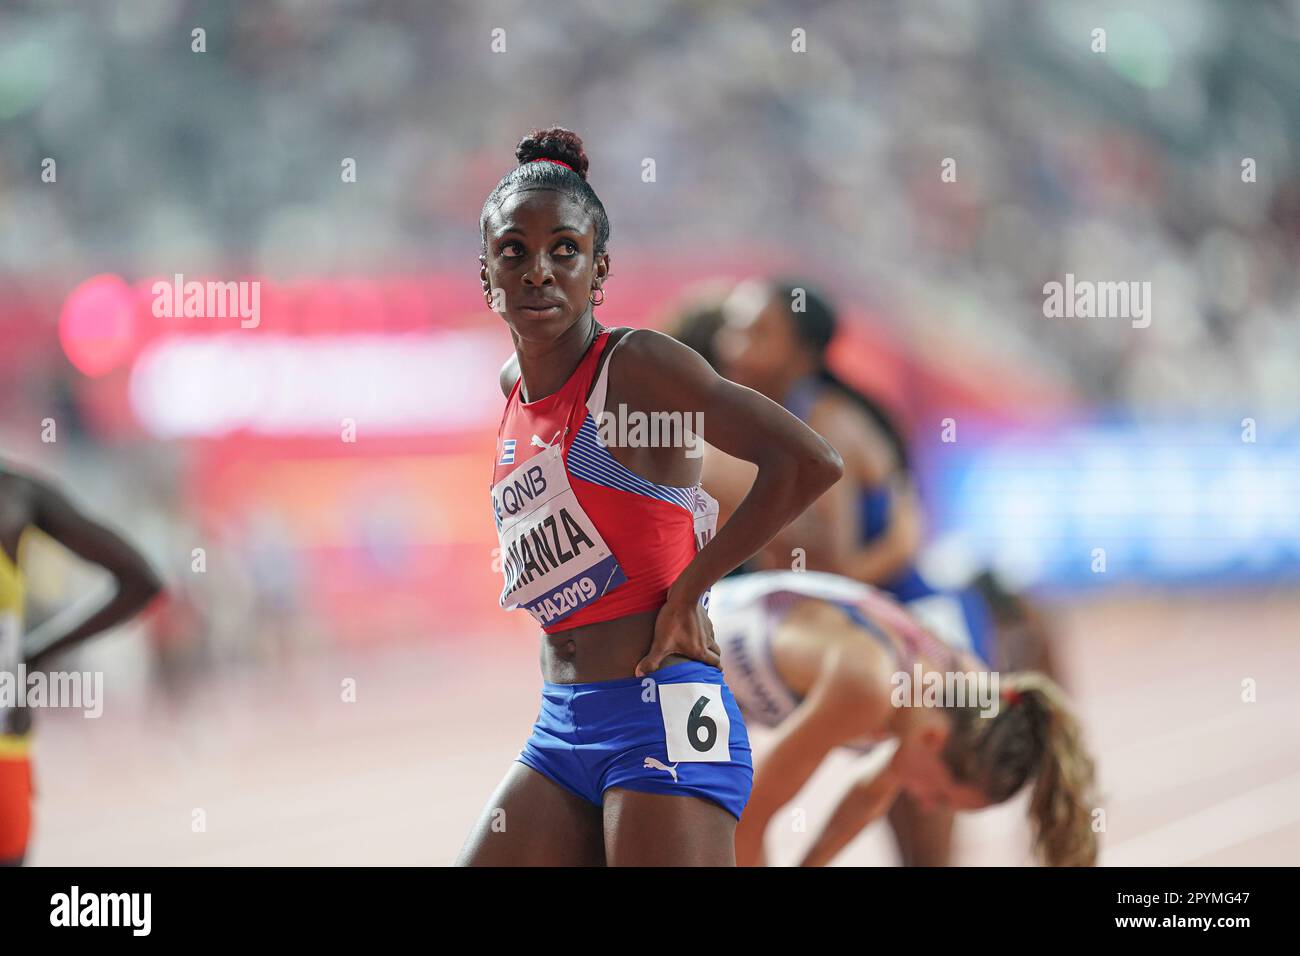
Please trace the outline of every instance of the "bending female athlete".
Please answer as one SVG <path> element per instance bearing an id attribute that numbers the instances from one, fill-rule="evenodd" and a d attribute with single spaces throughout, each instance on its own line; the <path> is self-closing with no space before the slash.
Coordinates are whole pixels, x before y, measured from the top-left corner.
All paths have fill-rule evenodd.
<path id="1" fill-rule="evenodd" d="M 510 330 L 515 350 L 500 374 L 506 405 L 494 458 L 492 499 L 505 581 L 501 606 L 526 608 L 541 627 L 542 706 L 531 737 L 484 810 L 459 856 L 462 865 L 732 865 L 735 829 L 753 780 L 744 721 L 723 679 L 705 607 L 709 585 L 752 554 L 842 475 L 842 461 L 829 443 L 770 400 L 721 378 L 695 352 L 652 330 L 604 329 L 593 316 L 610 269 L 608 217 L 586 179 L 588 161 L 577 135 L 559 128 L 531 132 L 515 150 L 519 165 L 490 193 L 481 217 L 483 295 Z M 710 443 L 757 466 L 757 478 L 727 527 L 715 536 L 716 504 L 699 486 L 702 414 Z M 667 442 L 645 434 L 646 423 L 676 427 Z"/>
<path id="2" fill-rule="evenodd" d="M 764 861 L 763 840 L 770 821 L 800 790 L 831 749 L 840 745 L 863 751 L 890 737 L 899 743 L 885 770 L 853 782 L 804 856 L 803 865 L 823 865 L 905 793 L 923 808 L 978 809 L 1006 801 L 1032 779 L 1034 788 L 1029 807 L 1038 855 L 1049 865 L 1093 865 L 1098 849 L 1091 825 L 1093 765 L 1060 688 L 1043 675 L 1025 672 L 1000 675 L 997 700 L 943 700 L 916 707 L 910 691 L 896 699 L 901 674 L 924 687 L 930 675 L 977 675 L 987 667 L 970 654 L 943 645 L 883 592 L 843 577 L 816 572 L 764 571 L 719 581 L 711 591 L 710 610 L 728 681 L 747 721 L 776 728 L 772 748 L 756 772 L 753 789 L 736 837 L 737 862 L 751 866 Z"/>
<path id="3" fill-rule="evenodd" d="M 30 672 L 45 668 L 58 654 L 133 617 L 161 591 L 159 580 L 142 556 L 116 533 L 84 515 L 50 483 L 15 471 L 0 463 L 0 671 L 17 675 L 20 661 Z M 28 530 L 39 529 L 80 557 L 104 567 L 116 578 L 116 593 L 109 601 L 79 624 L 40 646 L 24 645 L 23 626 L 25 584 L 21 568 L 21 547 Z M 26 854 L 31 830 L 32 770 L 30 757 L 32 716 L 30 708 L 0 706 L 0 865 L 21 865 Z"/>

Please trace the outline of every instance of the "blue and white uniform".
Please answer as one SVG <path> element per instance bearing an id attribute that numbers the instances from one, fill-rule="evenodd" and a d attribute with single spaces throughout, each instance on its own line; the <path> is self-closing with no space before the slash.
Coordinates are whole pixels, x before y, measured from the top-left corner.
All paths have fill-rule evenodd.
<path id="1" fill-rule="evenodd" d="M 799 602 L 811 598 L 829 602 L 843 609 L 854 622 L 891 653 L 899 670 L 909 673 L 919 657 L 944 670 L 963 670 L 955 651 L 968 651 L 966 647 L 947 644 L 912 617 L 908 610 L 878 589 L 847 577 L 815 571 L 760 571 L 723 579 L 713 586 L 709 611 L 726 679 L 747 721 L 761 726 L 776 727 L 788 718 L 803 700 L 783 681 L 773 657 L 772 638 L 787 612 Z M 851 742 L 848 747 L 866 752 L 879 741 L 864 739 Z"/>

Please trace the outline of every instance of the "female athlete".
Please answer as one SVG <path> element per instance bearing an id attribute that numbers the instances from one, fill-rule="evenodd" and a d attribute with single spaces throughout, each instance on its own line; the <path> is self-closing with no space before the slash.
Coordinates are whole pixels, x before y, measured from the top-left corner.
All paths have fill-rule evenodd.
<path id="1" fill-rule="evenodd" d="M 482 213 L 481 277 L 486 300 L 510 329 L 515 351 L 500 373 L 505 402 L 490 485 L 505 583 L 500 604 L 527 609 L 541 627 L 542 705 L 533 733 L 486 807 L 460 854 L 459 863 L 482 865 L 734 865 L 734 831 L 752 784 L 750 750 L 742 716 L 722 676 L 706 610 L 708 587 L 760 548 L 842 474 L 842 461 L 831 445 L 777 404 L 720 377 L 692 350 L 653 330 L 605 329 L 594 319 L 610 269 L 608 217 L 587 180 L 588 161 L 579 138 L 567 129 L 533 130 L 515 150 L 519 165 L 490 193 Z M 728 526 L 716 535 L 716 503 L 698 485 L 704 415 L 711 444 L 757 466 L 757 477 Z"/>
<path id="2" fill-rule="evenodd" d="M 727 678 L 746 720 L 776 729 L 772 748 L 759 768 L 736 838 L 737 862 L 744 866 L 763 862 L 763 838 L 772 819 L 800 790 L 831 749 L 840 745 L 863 751 L 888 738 L 897 739 L 897 748 L 884 771 L 852 782 L 804 857 L 803 865 L 823 865 L 905 793 L 924 808 L 977 809 L 1008 800 L 1030 781 L 1034 782 L 1029 807 L 1039 858 L 1050 865 L 1092 865 L 1098 849 L 1091 824 L 1093 764 L 1060 688 L 1043 675 L 1027 672 L 985 676 L 986 700 L 977 697 L 984 663 L 937 640 L 886 594 L 860 582 L 820 572 L 764 571 L 719 581 L 711 591 L 710 611 Z M 934 698 L 916 698 L 910 688 L 936 681 L 946 690 Z M 964 689 L 953 697 L 959 679 Z"/>

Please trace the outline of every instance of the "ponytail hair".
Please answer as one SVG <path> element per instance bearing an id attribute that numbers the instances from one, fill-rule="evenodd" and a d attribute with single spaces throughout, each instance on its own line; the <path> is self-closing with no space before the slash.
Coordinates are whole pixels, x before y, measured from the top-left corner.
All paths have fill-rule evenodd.
<path id="1" fill-rule="evenodd" d="M 806 283 L 795 280 L 780 280 L 771 284 L 771 293 L 789 314 L 797 337 L 811 353 L 816 364 L 817 380 L 849 400 L 868 416 L 882 431 L 895 457 L 899 471 L 906 472 L 911 469 L 904 437 L 890 414 L 877 402 L 842 380 L 826 365 L 825 354 L 838 328 L 838 319 L 835 311 L 826 298 Z M 792 306 L 796 295 L 800 296 L 804 309 L 796 311 Z"/>
<path id="2" fill-rule="evenodd" d="M 1098 856 L 1098 838 L 1092 827 L 1092 813 L 1096 804 L 1094 762 L 1084 744 L 1082 731 L 1061 688 L 1046 676 L 1032 671 L 1002 675 L 1000 709 L 995 717 L 983 717 L 977 705 L 949 709 L 953 725 L 943 756 L 956 781 L 978 787 L 992 803 L 1001 803 L 1015 795 L 1030 780 L 1034 781 L 1028 812 L 1033 826 L 1035 853 L 1050 866 L 1093 866 Z"/>
<path id="3" fill-rule="evenodd" d="M 880 404 L 841 379 L 825 365 L 821 365 L 816 373 L 819 381 L 847 398 L 863 411 L 880 429 L 894 455 L 898 471 L 905 473 L 910 471 L 910 463 L 905 440 L 893 419 Z"/>

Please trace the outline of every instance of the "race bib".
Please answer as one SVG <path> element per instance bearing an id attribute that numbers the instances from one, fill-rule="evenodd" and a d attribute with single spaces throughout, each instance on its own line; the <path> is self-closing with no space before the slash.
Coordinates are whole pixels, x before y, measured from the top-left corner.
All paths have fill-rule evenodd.
<path id="1" fill-rule="evenodd" d="M 564 464 L 560 442 L 516 467 L 492 488 L 491 497 L 498 533 L 504 583 L 499 605 L 507 610 L 523 606 L 541 626 L 556 624 L 627 581 L 625 573 L 573 493 Z"/>
<path id="2" fill-rule="evenodd" d="M 730 721 L 722 697 L 722 684 L 684 682 L 668 684 L 658 684 L 657 689 L 665 731 L 668 762 L 725 762 L 731 760 L 729 747 Z"/>

